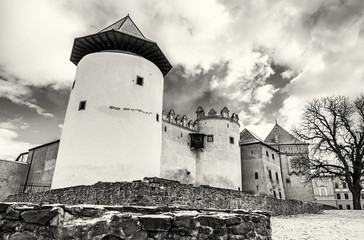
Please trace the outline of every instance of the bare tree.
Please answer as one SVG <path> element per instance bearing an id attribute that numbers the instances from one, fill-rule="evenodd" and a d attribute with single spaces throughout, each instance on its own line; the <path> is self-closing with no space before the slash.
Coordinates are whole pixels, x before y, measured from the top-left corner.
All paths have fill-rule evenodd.
<path id="1" fill-rule="evenodd" d="M 361 183 L 364 181 L 364 165 L 363 161 L 364 149 L 364 95 L 362 95 L 354 101 L 350 101 L 348 97 L 340 96 L 334 96 L 316 99 L 306 104 L 300 125 L 293 130 L 298 137 L 311 143 L 311 150 L 308 157 L 303 156 L 296 160 L 295 164 L 309 175 L 310 179 L 326 176 L 333 176 L 347 182 L 348 187 L 353 196 L 353 209 L 361 209 L 360 198 L 362 187 Z"/>

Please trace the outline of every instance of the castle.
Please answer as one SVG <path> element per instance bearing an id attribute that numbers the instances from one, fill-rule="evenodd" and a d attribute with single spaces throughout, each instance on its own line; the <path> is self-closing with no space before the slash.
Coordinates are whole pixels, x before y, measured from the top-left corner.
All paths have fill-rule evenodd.
<path id="1" fill-rule="evenodd" d="M 155 176 L 179 181 L 186 184 L 203 185 L 246 191 L 255 194 L 267 195 L 282 199 L 288 198 L 309 201 L 314 200 L 312 183 L 304 183 L 303 173 L 296 171 L 291 161 L 294 157 L 308 151 L 308 144 L 299 141 L 277 124 L 264 141 L 246 129 L 239 133 L 240 124 L 237 113 L 230 113 L 226 106 L 219 113 L 212 109 L 207 113 L 199 106 L 196 112 L 196 121 L 188 120 L 186 116 L 177 115 L 174 111 L 162 111 L 162 103 L 164 78 L 173 67 L 156 43 L 144 37 L 130 17 L 127 16 L 97 33 L 75 39 L 70 60 L 78 66 L 66 113 L 61 139 L 29 150 L 27 154 L 23 154 L 14 162 L 0 160 L 0 171 L 7 180 L 0 183 L 0 190 L 6 194 L 17 193 L 14 186 L 22 185 L 22 191 L 36 191 L 51 184 L 53 189 L 79 185 L 93 184 L 100 181 L 109 182 L 134 180 Z"/>

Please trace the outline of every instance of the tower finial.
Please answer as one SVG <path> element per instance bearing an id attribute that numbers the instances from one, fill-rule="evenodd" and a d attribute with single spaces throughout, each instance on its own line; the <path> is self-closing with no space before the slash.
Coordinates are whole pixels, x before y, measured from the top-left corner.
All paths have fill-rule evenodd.
<path id="1" fill-rule="evenodd" d="M 129 13 L 127 15 L 129 18 Z"/>
<path id="2" fill-rule="evenodd" d="M 275 119 L 275 123 L 278 124 L 277 121 L 277 119 Z"/>

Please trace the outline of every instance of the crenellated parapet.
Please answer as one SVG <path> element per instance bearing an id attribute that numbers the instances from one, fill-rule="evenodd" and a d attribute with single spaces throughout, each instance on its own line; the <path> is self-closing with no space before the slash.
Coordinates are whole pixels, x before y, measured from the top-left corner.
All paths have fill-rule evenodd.
<path id="1" fill-rule="evenodd" d="M 202 107 L 198 107 L 196 113 L 198 118 L 194 121 L 192 120 L 188 120 L 188 118 L 186 115 L 182 115 L 176 114 L 174 110 L 172 108 L 168 113 L 164 110 L 163 109 L 162 115 L 162 119 L 167 122 L 186 128 L 196 131 L 198 131 L 198 121 L 204 119 L 217 119 L 228 120 L 237 124 L 240 126 L 238 122 L 239 120 L 238 114 L 234 113 L 230 116 L 229 112 L 230 112 L 227 107 L 225 107 L 219 112 L 221 113 L 216 112 L 212 107 L 209 112 L 205 116 L 205 112 Z"/>
<path id="2" fill-rule="evenodd" d="M 230 117 L 229 111 L 230 112 L 227 107 L 224 107 L 220 112 L 220 114 L 216 112 L 212 107 L 209 112 L 205 116 L 205 112 L 202 107 L 198 107 L 196 112 L 197 120 L 213 118 L 216 119 L 224 119 L 229 120 L 238 124 L 239 118 L 237 113 L 233 113 Z"/>
<path id="3" fill-rule="evenodd" d="M 197 126 L 196 121 L 188 120 L 187 116 L 185 115 L 182 116 L 178 114 L 176 116 L 176 114 L 173 109 L 168 112 L 168 113 L 164 110 L 163 109 L 162 116 L 163 121 L 165 121 L 179 126 L 185 128 L 192 130 L 197 131 Z"/>

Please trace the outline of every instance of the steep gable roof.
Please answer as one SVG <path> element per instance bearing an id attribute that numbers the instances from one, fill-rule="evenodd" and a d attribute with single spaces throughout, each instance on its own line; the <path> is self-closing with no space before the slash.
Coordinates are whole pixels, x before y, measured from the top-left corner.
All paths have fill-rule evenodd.
<path id="1" fill-rule="evenodd" d="M 283 144 L 305 144 L 305 143 L 299 140 L 283 128 L 277 123 L 275 125 L 264 141 L 265 143 L 270 144 L 278 144 L 276 143 Z"/>
<path id="2" fill-rule="evenodd" d="M 257 143 L 264 142 L 258 136 L 251 132 L 247 129 L 246 128 L 242 130 L 240 134 L 240 143 L 244 144 L 251 143 Z"/>

